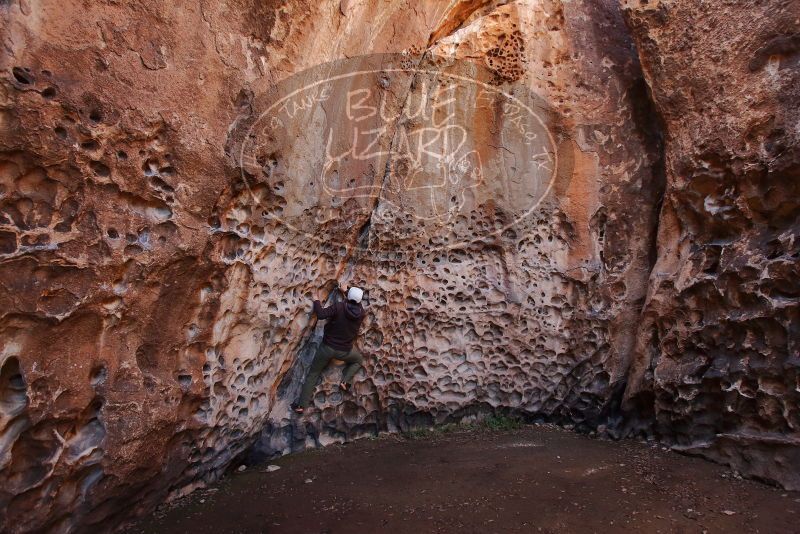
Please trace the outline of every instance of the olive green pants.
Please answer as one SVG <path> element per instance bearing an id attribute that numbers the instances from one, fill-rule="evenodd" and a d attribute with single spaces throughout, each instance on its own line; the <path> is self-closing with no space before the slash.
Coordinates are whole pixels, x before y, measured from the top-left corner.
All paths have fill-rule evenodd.
<path id="1" fill-rule="evenodd" d="M 363 357 L 360 351 L 354 347 L 349 351 L 338 350 L 329 346 L 324 343 L 321 343 L 314 356 L 309 373 L 304 383 L 298 405 L 303 408 L 307 407 L 321 374 L 328 365 L 332 359 L 342 360 L 347 364 L 343 372 L 342 383 L 350 384 L 353 377 L 361 367 L 363 362 Z"/>

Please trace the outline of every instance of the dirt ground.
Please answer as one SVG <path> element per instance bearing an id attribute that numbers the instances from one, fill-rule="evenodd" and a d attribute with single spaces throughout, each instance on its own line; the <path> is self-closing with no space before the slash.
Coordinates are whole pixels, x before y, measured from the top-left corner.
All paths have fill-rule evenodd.
<path id="1" fill-rule="evenodd" d="M 649 533 L 800 533 L 800 494 L 741 479 L 726 468 L 701 459 L 683 456 L 652 445 L 630 441 L 614 442 L 594 439 L 542 424 L 504 432 L 456 432 L 409 440 L 394 436 L 326 448 L 280 458 L 270 463 L 281 468 L 269 473 L 268 463 L 232 473 L 212 488 L 196 492 L 129 529 L 127 533 L 329 533 L 414 533 L 504 533 L 509 532 L 586 533 L 644 532 Z"/>

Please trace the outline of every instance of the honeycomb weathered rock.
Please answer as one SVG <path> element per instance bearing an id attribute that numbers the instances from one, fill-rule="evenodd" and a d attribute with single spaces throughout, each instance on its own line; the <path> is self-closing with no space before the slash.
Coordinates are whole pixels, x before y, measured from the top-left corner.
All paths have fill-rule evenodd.
<path id="1" fill-rule="evenodd" d="M 213 480 L 240 454 L 281 452 L 502 408 L 619 432 L 655 432 L 686 447 L 709 446 L 709 453 L 754 474 L 789 484 L 797 458 L 797 278 L 796 35 L 786 2 L 767 2 L 759 31 L 746 34 L 720 22 L 721 15 L 687 0 L 626 6 L 645 72 L 616 2 L 537 0 L 212 2 L 180 7 L 167 2 L 62 2 L 0 4 L 3 19 L 0 105 L 0 523 L 13 532 L 109 529 L 131 516 Z M 320 335 L 309 312 L 311 300 L 330 278 L 368 289 L 368 315 L 360 343 L 369 358 L 350 395 L 335 392 L 336 369 L 327 373 L 310 418 L 290 419 L 288 410 Z M 733 68 L 714 55 L 725 41 L 746 84 L 735 88 L 721 82 Z M 263 113 L 282 101 L 288 122 Z M 694 28 L 693 49 L 685 43 L 684 28 Z M 752 466 L 740 463 L 744 449 L 753 451 Z M 627 420 L 619 408 L 627 384 Z"/>
<path id="2" fill-rule="evenodd" d="M 624 8 L 642 57 L 644 71 L 666 130 L 666 168 L 668 183 L 659 224 L 658 258 L 653 269 L 637 345 L 636 361 L 626 396 L 630 411 L 655 419 L 658 433 L 683 448 L 729 463 L 744 472 L 800 490 L 800 261 L 800 152 L 800 107 L 800 5 L 796 2 L 747 2 L 629 1 Z"/>

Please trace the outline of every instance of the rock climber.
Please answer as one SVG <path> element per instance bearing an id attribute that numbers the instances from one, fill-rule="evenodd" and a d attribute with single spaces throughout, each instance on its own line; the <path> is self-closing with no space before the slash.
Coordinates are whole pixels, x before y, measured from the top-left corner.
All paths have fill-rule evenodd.
<path id="1" fill-rule="evenodd" d="M 345 362 L 346 366 L 339 386 L 344 391 L 349 391 L 354 376 L 361 367 L 363 362 L 363 357 L 361 353 L 354 345 L 360 327 L 365 315 L 365 311 L 361 303 L 363 296 L 363 290 L 357 287 L 350 287 L 346 293 L 346 302 L 335 302 L 330 306 L 323 308 L 319 300 L 313 300 L 313 310 L 319 320 L 327 320 L 324 329 L 323 340 L 316 352 L 308 375 L 303 385 L 300 397 L 297 403 L 292 405 L 292 409 L 298 414 L 302 414 L 308 406 L 320 375 L 333 359 Z M 339 292 L 344 293 L 340 285 Z"/>

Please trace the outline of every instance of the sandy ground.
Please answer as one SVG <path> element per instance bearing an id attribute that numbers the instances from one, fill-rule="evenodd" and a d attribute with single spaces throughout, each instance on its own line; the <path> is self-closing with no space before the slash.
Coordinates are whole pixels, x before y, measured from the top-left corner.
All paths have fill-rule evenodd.
<path id="1" fill-rule="evenodd" d="M 390 436 L 286 456 L 270 463 L 281 468 L 269 473 L 268 463 L 232 473 L 212 488 L 197 492 L 153 514 L 127 533 L 362 533 L 504 533 L 508 532 L 589 533 L 645 532 L 650 533 L 800 533 L 800 495 L 739 478 L 724 467 L 700 459 L 683 456 L 652 445 L 629 441 L 613 442 L 589 438 L 549 426 L 527 426 L 519 430 L 500 432 L 455 432 L 411 440 Z"/>

